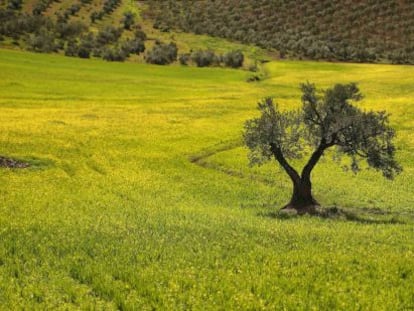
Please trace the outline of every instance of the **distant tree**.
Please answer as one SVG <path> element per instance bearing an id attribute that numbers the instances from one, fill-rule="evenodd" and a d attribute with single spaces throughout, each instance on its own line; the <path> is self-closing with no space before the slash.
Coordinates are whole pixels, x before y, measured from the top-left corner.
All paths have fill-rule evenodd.
<path id="1" fill-rule="evenodd" d="M 296 209 L 298 213 L 314 213 L 319 204 L 312 195 L 311 172 L 328 148 L 335 148 L 339 155 L 349 156 L 351 160 L 351 168 L 354 172 L 358 172 L 360 168 L 359 164 L 362 159 L 366 160 L 368 166 L 382 172 L 383 176 L 390 179 L 403 170 L 395 159 L 395 147 L 393 143 L 395 132 L 389 125 L 388 113 L 384 112 L 366 112 L 351 104 L 360 100 L 362 96 L 358 88 L 354 83 L 346 84 L 337 84 L 323 92 L 323 95 L 318 95 L 314 84 L 306 83 L 301 85 L 302 95 L 302 110 L 281 112 L 271 98 L 266 98 L 257 105 L 261 114 L 260 117 L 249 120 L 245 123 L 244 139 L 245 143 L 250 150 L 249 156 L 251 164 L 260 164 L 273 158 L 279 163 L 289 176 L 293 184 L 293 193 L 290 201 L 284 208 Z M 300 158 L 309 147 L 314 149 L 300 174 L 289 164 L 288 158 Z"/>
<path id="2" fill-rule="evenodd" d="M 65 56 L 77 56 L 78 54 L 78 46 L 76 42 L 77 41 L 71 40 L 70 39 L 67 43 L 65 50 Z"/>
<path id="3" fill-rule="evenodd" d="M 30 34 L 27 39 L 26 42 L 28 46 L 28 49 L 37 52 L 45 53 L 56 52 L 57 50 L 57 46 L 55 43 L 55 38 L 54 34 L 46 29 L 42 28 L 43 29 L 40 29 L 38 33 Z"/>
<path id="4" fill-rule="evenodd" d="M 90 51 L 87 47 L 80 45 L 78 51 L 78 57 L 83 58 L 90 58 L 91 49 Z"/>
<path id="5" fill-rule="evenodd" d="M 95 21 L 101 19 L 102 17 L 99 12 L 95 11 L 93 11 L 90 16 L 91 23 L 95 23 Z"/>
<path id="6" fill-rule="evenodd" d="M 177 55 L 178 49 L 175 43 L 172 42 L 168 44 L 166 44 L 158 42 L 154 45 L 153 49 L 148 52 L 146 56 L 146 62 L 153 64 L 164 65 L 169 64 L 173 62 L 177 59 Z"/>
<path id="7" fill-rule="evenodd" d="M 90 49 L 94 48 L 96 44 L 96 40 L 94 34 L 92 32 L 88 32 L 87 34 L 81 36 L 81 45 L 85 45 L 88 49 Z"/>
<path id="8" fill-rule="evenodd" d="M 101 57 L 103 52 L 104 52 L 105 48 L 99 47 L 95 47 L 92 51 L 92 55 L 95 57 Z"/>
<path id="9" fill-rule="evenodd" d="M 181 54 L 179 57 L 179 61 L 181 65 L 188 65 L 188 61 L 190 60 L 190 54 L 188 53 L 183 53 L 185 54 Z"/>
<path id="10" fill-rule="evenodd" d="M 80 11 L 81 7 L 81 5 L 77 3 L 74 4 L 68 8 L 66 10 L 67 14 L 70 15 L 74 15 Z"/>
<path id="11" fill-rule="evenodd" d="M 122 29 L 113 27 L 113 26 L 108 25 L 99 31 L 99 32 L 96 39 L 98 44 L 103 45 L 117 42 L 120 37 L 122 33 Z"/>
<path id="12" fill-rule="evenodd" d="M 134 32 L 134 37 L 137 39 L 141 39 L 143 41 L 147 40 L 147 36 L 145 32 L 141 29 L 141 27 L 137 25 L 136 28 L 136 30 Z"/>
<path id="13" fill-rule="evenodd" d="M 170 31 L 170 27 L 169 27 L 164 23 L 162 21 L 156 20 L 153 25 L 153 28 L 160 30 L 162 32 L 168 32 Z"/>
<path id="14" fill-rule="evenodd" d="M 32 11 L 33 15 L 41 15 L 49 6 L 53 1 L 54 0 L 39 0 L 34 6 Z"/>
<path id="15" fill-rule="evenodd" d="M 223 58 L 224 63 L 227 67 L 238 68 L 242 66 L 243 66 L 244 56 L 242 52 L 238 50 L 236 51 L 231 51 L 225 54 Z"/>
<path id="16" fill-rule="evenodd" d="M 410 62 L 408 53 L 405 52 L 400 50 L 396 50 L 388 55 L 388 59 L 390 59 L 393 64 L 409 64 Z"/>
<path id="17" fill-rule="evenodd" d="M 278 1 L 274 0 L 224 1 L 207 0 L 201 1 L 146 0 L 151 12 L 147 13 L 154 22 L 154 27 L 163 31 L 178 29 L 199 34 L 207 34 L 226 38 L 257 45 L 263 48 L 280 51 L 281 58 L 287 57 L 366 62 L 375 62 L 387 60 L 387 53 L 404 48 L 412 42 L 412 36 L 414 29 L 413 19 L 409 12 L 414 12 L 414 1 L 403 1 L 404 4 L 394 1 L 378 1 L 374 0 L 354 2 L 353 6 L 345 5 L 340 1 L 306 1 L 288 0 Z M 414 51 L 406 52 L 408 57 L 404 58 L 404 62 L 414 63 Z M 399 62 L 398 55 L 394 62 Z M 345 42 L 346 49 L 342 48 Z"/>
<path id="18" fill-rule="evenodd" d="M 131 40 L 127 40 L 122 43 L 121 48 L 127 55 L 132 54 L 139 54 L 145 51 L 145 45 L 143 41 L 139 39 L 133 39 Z"/>
<path id="19" fill-rule="evenodd" d="M 134 25 L 135 21 L 134 15 L 133 13 L 128 11 L 123 14 L 122 22 L 124 29 L 129 30 L 130 30 L 133 25 Z"/>
<path id="20" fill-rule="evenodd" d="M 58 37 L 63 39 L 70 38 L 78 37 L 81 34 L 87 30 L 87 26 L 83 23 L 79 21 L 73 21 L 69 22 L 60 22 L 56 23 L 54 31 L 55 31 Z"/>
<path id="21" fill-rule="evenodd" d="M 95 46 L 95 39 L 93 34 L 92 33 L 88 33 L 88 34 L 82 37 L 78 48 L 77 55 L 81 58 L 90 58 L 90 55 Z"/>
<path id="22" fill-rule="evenodd" d="M 115 9 L 121 2 L 121 0 L 105 0 L 103 5 L 103 9 L 102 9 L 104 13 L 108 14 L 112 13 Z"/>
<path id="23" fill-rule="evenodd" d="M 21 0 L 10 0 L 8 3 L 7 8 L 13 10 L 20 10 L 22 7 L 23 1 Z"/>
<path id="24" fill-rule="evenodd" d="M 209 50 L 199 50 L 192 53 L 191 56 L 192 61 L 199 67 L 206 67 L 218 63 L 218 61 L 217 57 L 214 52 L 215 51 Z"/>
<path id="25" fill-rule="evenodd" d="M 114 61 L 123 62 L 126 58 L 127 56 L 123 50 L 115 47 L 116 48 L 105 48 L 102 54 L 102 58 L 105 60 L 110 61 Z"/>

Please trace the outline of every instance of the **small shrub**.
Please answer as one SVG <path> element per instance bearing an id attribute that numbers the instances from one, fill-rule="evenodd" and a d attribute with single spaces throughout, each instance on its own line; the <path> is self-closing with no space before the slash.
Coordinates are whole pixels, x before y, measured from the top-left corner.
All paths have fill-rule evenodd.
<path id="1" fill-rule="evenodd" d="M 238 51 L 233 51 L 229 52 L 224 55 L 223 59 L 225 66 L 233 68 L 238 68 L 242 66 L 243 66 L 244 59 L 244 55 L 243 54 L 241 51 L 237 50 Z"/>
<path id="2" fill-rule="evenodd" d="M 65 46 L 65 41 L 60 39 L 56 39 L 58 40 L 55 40 L 55 45 L 58 50 L 64 50 Z"/>
<path id="3" fill-rule="evenodd" d="M 112 26 L 106 26 L 102 29 L 101 29 L 97 36 L 97 43 L 101 45 L 103 45 L 117 42 L 120 37 L 122 33 L 122 29 L 116 28 Z"/>
<path id="4" fill-rule="evenodd" d="M 9 0 L 7 7 L 8 9 L 13 10 L 21 10 L 23 2 L 22 0 Z"/>
<path id="5" fill-rule="evenodd" d="M 107 61 L 116 61 L 123 62 L 126 58 L 127 56 L 124 51 L 121 50 L 123 49 L 115 48 L 106 48 L 103 52 L 102 54 L 102 58 Z"/>
<path id="6" fill-rule="evenodd" d="M 170 27 L 168 26 L 164 23 L 158 20 L 156 20 L 153 25 L 153 28 L 160 30 L 162 32 L 168 32 L 170 31 Z"/>
<path id="7" fill-rule="evenodd" d="M 179 57 L 179 61 L 181 65 L 188 65 L 188 63 L 190 59 L 190 54 L 186 53 L 185 54 L 181 54 Z"/>
<path id="8" fill-rule="evenodd" d="M 133 25 L 134 25 L 135 21 L 134 14 L 131 12 L 125 12 L 122 19 L 122 22 L 124 29 L 129 30 L 130 30 Z"/>
<path id="9" fill-rule="evenodd" d="M 196 67 L 205 67 L 210 66 L 214 64 L 218 64 L 219 63 L 219 59 L 218 58 L 212 50 L 208 50 L 202 51 L 204 50 L 199 50 L 192 53 L 191 56 L 192 61 L 198 66 Z"/>
<path id="10" fill-rule="evenodd" d="M 84 46 L 80 45 L 79 48 L 78 52 L 78 56 L 81 58 L 90 58 L 90 49 L 86 46 Z"/>
<path id="11" fill-rule="evenodd" d="M 92 55 L 95 57 L 102 57 L 103 52 L 101 48 L 95 47 L 92 51 Z"/>
<path id="12" fill-rule="evenodd" d="M 249 76 L 246 80 L 246 82 L 256 82 L 261 81 L 261 77 L 258 75 L 251 75 L 253 76 Z"/>
<path id="13" fill-rule="evenodd" d="M 256 63 L 254 64 L 249 65 L 248 70 L 252 72 L 256 72 L 258 71 L 258 67 Z"/>
<path id="14" fill-rule="evenodd" d="M 138 26 L 134 33 L 134 37 L 137 39 L 139 39 L 143 41 L 147 40 L 147 36 L 145 32 L 139 27 Z"/>
<path id="15" fill-rule="evenodd" d="M 80 58 L 90 58 L 91 51 L 92 51 L 95 46 L 95 42 L 94 37 L 92 33 L 90 33 L 85 36 L 81 38 L 81 41 L 79 46 L 78 53 L 77 53 Z"/>
<path id="16" fill-rule="evenodd" d="M 35 4 L 33 8 L 32 13 L 34 15 L 41 15 L 50 5 L 53 1 L 54 0 L 41 0 Z"/>
<path id="17" fill-rule="evenodd" d="M 81 44 L 86 46 L 91 49 L 96 46 L 96 40 L 93 33 L 89 32 L 81 37 Z"/>
<path id="18" fill-rule="evenodd" d="M 78 54 L 78 47 L 75 41 L 74 40 L 70 40 L 69 42 L 68 40 L 65 50 L 65 56 L 77 56 Z"/>
<path id="19" fill-rule="evenodd" d="M 79 21 L 72 21 L 68 23 L 64 22 L 57 23 L 55 27 L 55 30 L 59 38 L 64 38 L 62 39 L 78 37 L 80 35 L 85 31 L 86 31 L 87 27 L 86 25 Z"/>
<path id="20" fill-rule="evenodd" d="M 169 64 L 173 62 L 177 59 L 177 54 L 178 50 L 176 44 L 174 43 L 165 44 L 161 43 L 156 43 L 152 50 L 147 53 L 146 58 L 146 62 L 153 64 L 164 65 Z"/>
<path id="21" fill-rule="evenodd" d="M 115 9 L 121 2 L 121 0 L 106 0 L 104 3 L 103 8 L 103 12 L 106 14 L 112 13 Z"/>
<path id="22" fill-rule="evenodd" d="M 91 22 L 94 23 L 96 22 L 94 21 L 101 20 L 103 18 L 104 14 L 105 13 L 101 11 L 99 12 L 95 11 L 91 13 L 90 18 Z"/>
<path id="23" fill-rule="evenodd" d="M 127 54 L 139 54 L 145 51 L 145 46 L 144 42 L 139 39 L 134 39 L 132 40 L 127 40 L 123 42 L 122 46 L 122 50 Z"/>
<path id="24" fill-rule="evenodd" d="M 81 7 L 79 4 L 76 3 L 74 4 L 67 9 L 66 8 L 66 12 L 70 15 L 74 15 L 80 11 Z"/>
<path id="25" fill-rule="evenodd" d="M 44 29 L 41 29 L 39 33 L 30 34 L 27 40 L 28 49 L 37 52 L 41 52 L 46 53 L 55 52 L 58 50 L 56 45 L 55 43 L 55 39 L 54 34 Z"/>

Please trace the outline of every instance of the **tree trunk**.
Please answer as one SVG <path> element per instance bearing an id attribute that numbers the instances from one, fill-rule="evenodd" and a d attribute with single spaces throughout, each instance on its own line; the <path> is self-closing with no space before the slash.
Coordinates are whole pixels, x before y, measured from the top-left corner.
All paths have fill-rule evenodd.
<path id="1" fill-rule="evenodd" d="M 282 209 L 292 209 L 296 210 L 298 214 L 313 214 L 317 212 L 317 208 L 319 207 L 319 203 L 313 198 L 312 191 L 312 186 L 309 178 L 302 177 L 299 181 L 294 183 L 293 188 L 293 193 L 290 202 Z"/>
<path id="2" fill-rule="evenodd" d="M 300 176 L 295 169 L 287 162 L 280 148 L 274 144 L 270 144 L 271 150 L 275 158 L 284 169 L 291 179 L 293 183 L 293 193 L 290 202 L 282 209 L 287 210 L 296 210 L 298 214 L 316 214 L 319 204 L 313 197 L 312 195 L 311 172 L 321 157 L 326 149 L 334 145 L 334 141 L 327 143 L 323 138 L 317 149 L 312 154 L 309 160 L 303 169 Z"/>

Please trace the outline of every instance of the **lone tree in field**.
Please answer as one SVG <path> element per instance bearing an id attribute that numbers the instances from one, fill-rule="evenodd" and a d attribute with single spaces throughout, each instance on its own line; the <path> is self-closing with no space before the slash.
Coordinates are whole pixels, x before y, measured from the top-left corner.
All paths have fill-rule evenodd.
<path id="1" fill-rule="evenodd" d="M 300 86 L 302 93 L 302 110 L 281 112 L 271 98 L 265 98 L 258 105 L 260 117 L 249 120 L 245 123 L 244 141 L 250 150 L 249 156 L 251 164 L 260 164 L 273 158 L 279 163 L 289 176 L 293 184 L 293 193 L 290 201 L 284 208 L 296 209 L 298 213 L 313 213 L 319 205 L 312 195 L 311 172 L 328 148 L 335 148 L 339 155 L 345 155 L 351 158 L 351 167 L 354 172 L 359 171 L 359 161 L 365 159 L 370 167 L 382 172 L 384 177 L 391 179 L 403 170 L 395 159 L 395 147 L 392 141 L 396 133 L 389 125 L 388 115 L 385 111 L 377 112 L 366 112 L 354 106 L 353 103 L 361 100 L 362 96 L 356 84 L 337 84 L 319 94 L 314 84 L 306 83 Z M 310 150 L 311 152 L 309 159 L 300 173 L 291 166 L 287 159 L 300 158 Z"/>

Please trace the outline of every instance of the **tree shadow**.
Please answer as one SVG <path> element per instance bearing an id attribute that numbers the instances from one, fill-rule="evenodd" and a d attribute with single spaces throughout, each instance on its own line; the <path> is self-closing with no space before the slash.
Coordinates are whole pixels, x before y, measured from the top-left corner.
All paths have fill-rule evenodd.
<path id="1" fill-rule="evenodd" d="M 358 211 L 335 207 L 321 208 L 316 214 L 307 216 L 309 217 L 316 217 L 324 219 L 354 222 L 364 224 L 378 224 L 401 225 L 410 223 L 414 221 L 413 215 L 407 213 L 403 220 L 401 217 L 402 213 L 395 213 L 381 210 L 377 208 L 371 209 L 364 208 Z M 283 220 L 294 219 L 298 218 L 302 216 L 292 212 L 285 212 L 282 210 L 277 211 L 272 211 L 260 212 L 256 215 L 263 217 Z"/>

